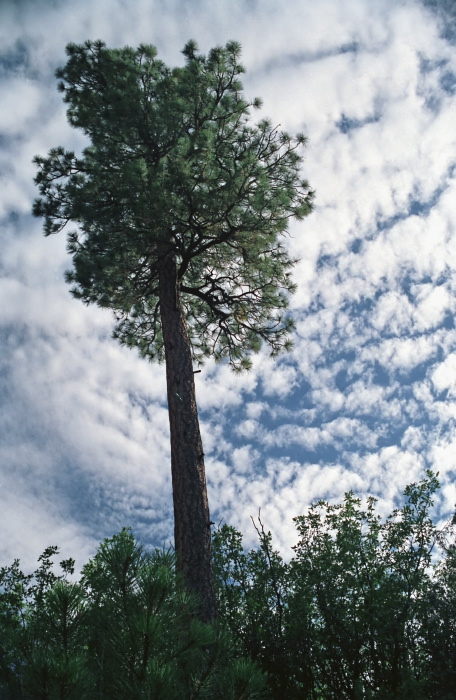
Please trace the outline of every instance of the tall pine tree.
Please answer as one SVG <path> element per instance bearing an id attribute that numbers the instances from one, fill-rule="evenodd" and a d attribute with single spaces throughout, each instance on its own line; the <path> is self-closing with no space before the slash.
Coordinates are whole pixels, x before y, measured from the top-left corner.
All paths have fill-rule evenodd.
<path id="1" fill-rule="evenodd" d="M 255 125 L 250 122 L 249 109 L 260 106 L 259 99 L 249 103 L 243 96 L 239 76 L 244 70 L 239 62 L 240 46 L 234 42 L 210 51 L 207 57 L 197 53 L 196 42 L 189 42 L 184 49 L 185 66 L 171 69 L 157 58 L 154 46 L 110 50 L 100 41 L 67 46 L 68 63 L 56 72 L 71 126 L 83 130 L 91 142 L 80 157 L 60 147 L 50 150 L 48 157 L 35 157 L 40 198 L 34 204 L 34 215 L 45 217 L 45 235 L 59 232 L 71 221 L 78 227 L 67 236 L 74 267 L 66 274 L 75 297 L 113 310 L 116 320 L 114 336 L 149 359 L 165 360 L 171 439 L 171 455 L 177 563 L 189 587 L 200 595 L 202 620 L 216 617 L 211 571 L 211 537 L 203 452 L 195 397 L 194 365 L 209 357 L 228 361 L 236 371 L 250 366 L 249 354 L 266 342 L 273 355 L 289 347 L 292 321 L 286 314 L 287 296 L 293 289 L 290 273 L 293 264 L 282 242 L 290 217 L 303 218 L 311 211 L 313 193 L 301 176 L 303 134 L 293 138 L 264 120 Z"/>

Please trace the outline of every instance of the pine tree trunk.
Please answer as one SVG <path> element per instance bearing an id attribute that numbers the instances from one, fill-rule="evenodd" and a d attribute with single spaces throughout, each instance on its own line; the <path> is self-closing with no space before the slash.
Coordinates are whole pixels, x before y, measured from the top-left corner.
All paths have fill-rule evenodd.
<path id="1" fill-rule="evenodd" d="M 179 296 L 175 257 L 169 252 L 159 260 L 159 287 L 161 319 L 165 351 L 169 418 L 170 424 L 172 482 L 173 490 L 175 547 L 178 571 L 182 574 L 188 589 L 196 593 L 201 601 L 200 616 L 204 622 L 216 618 L 216 607 L 212 576 L 210 517 L 208 503 L 203 450 L 197 410 L 192 359 L 186 323 Z"/>

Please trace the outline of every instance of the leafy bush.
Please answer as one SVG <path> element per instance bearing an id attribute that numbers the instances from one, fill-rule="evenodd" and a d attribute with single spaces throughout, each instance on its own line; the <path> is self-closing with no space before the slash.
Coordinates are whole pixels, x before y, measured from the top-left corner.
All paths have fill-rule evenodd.
<path id="1" fill-rule="evenodd" d="M 269 673 L 273 697 L 336 700 L 345 698 L 451 700 L 456 699 L 456 552 L 453 523 L 439 531 L 429 516 L 433 495 L 439 486 L 436 476 L 427 471 L 427 478 L 404 489 L 405 505 L 383 521 L 375 512 L 375 499 L 369 498 L 365 509 L 353 493 L 346 493 L 343 503 L 334 506 L 322 501 L 311 506 L 307 514 L 294 518 L 299 537 L 292 560 L 286 564 L 272 546 L 271 534 L 264 531 L 260 518 L 258 529 L 260 548 L 244 553 L 241 534 L 225 524 L 214 535 L 214 557 L 219 611 L 243 649 Z"/>

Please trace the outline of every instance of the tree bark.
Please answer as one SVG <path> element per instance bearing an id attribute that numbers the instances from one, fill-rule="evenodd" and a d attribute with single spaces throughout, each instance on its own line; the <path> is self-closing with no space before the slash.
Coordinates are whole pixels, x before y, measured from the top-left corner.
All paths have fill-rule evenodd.
<path id="1" fill-rule="evenodd" d="M 208 503 L 203 450 L 196 401 L 192 358 L 186 323 L 180 300 L 175 257 L 172 253 L 168 253 L 159 259 L 159 287 L 161 320 L 165 352 L 169 419 L 170 423 L 171 461 L 174 513 L 174 533 L 177 570 L 182 574 L 187 588 L 197 594 L 200 602 L 199 615 L 204 622 L 216 618 L 216 607 L 212 573 L 210 516 Z"/>

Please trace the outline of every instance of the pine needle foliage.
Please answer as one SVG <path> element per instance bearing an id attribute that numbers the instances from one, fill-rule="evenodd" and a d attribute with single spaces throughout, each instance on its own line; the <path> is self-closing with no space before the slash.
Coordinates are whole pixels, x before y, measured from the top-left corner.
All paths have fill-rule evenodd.
<path id="1" fill-rule="evenodd" d="M 128 529 L 124 529 L 117 535 L 102 542 L 96 554 L 83 568 L 79 583 L 68 581 L 66 575 L 54 575 L 52 558 L 58 551 L 56 546 L 45 551 L 46 578 L 43 582 L 43 563 L 34 574 L 25 576 L 20 570 L 18 561 L 0 570 L 0 697 L 13 700 L 212 700 L 260 700 L 267 697 L 265 674 L 247 657 L 243 657 L 228 628 L 220 623 L 204 624 L 195 617 L 196 601 L 188 593 L 176 573 L 173 553 L 166 551 L 145 552 Z"/>
<path id="2" fill-rule="evenodd" d="M 301 175 L 303 135 L 290 136 L 264 118 L 254 125 L 249 112 L 262 104 L 260 100 L 247 101 L 242 92 L 239 43 L 232 41 L 201 56 L 194 41 L 188 42 L 183 51 L 186 65 L 170 69 L 158 58 L 154 46 L 142 45 L 138 48 L 108 49 L 102 41 L 89 42 L 67 46 L 68 63 L 57 72 L 70 124 L 85 133 L 91 142 L 80 157 L 62 147 L 52 149 L 47 157 L 35 157 L 40 195 L 34 206 L 35 215 L 44 217 L 46 235 L 57 233 L 71 222 L 78 225 L 68 236 L 68 249 L 73 259 L 73 269 L 66 274 L 74 295 L 85 302 L 111 308 L 116 314 L 115 337 L 150 359 L 164 360 L 157 264 L 161 255 L 174 254 L 178 267 L 178 287 L 185 314 L 194 361 L 201 362 L 204 358 L 227 359 L 235 370 L 250 367 L 249 355 L 265 343 L 273 355 L 290 348 L 291 319 L 286 312 L 289 293 L 295 289 L 290 273 L 295 261 L 288 256 L 283 237 L 291 217 L 301 219 L 311 212 L 313 193 Z"/>

